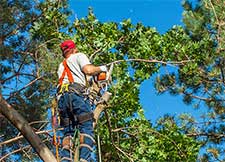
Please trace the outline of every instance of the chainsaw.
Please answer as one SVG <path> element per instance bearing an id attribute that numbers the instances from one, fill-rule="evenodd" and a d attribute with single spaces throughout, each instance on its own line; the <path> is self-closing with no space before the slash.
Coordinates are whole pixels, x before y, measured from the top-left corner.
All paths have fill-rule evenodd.
<path id="1" fill-rule="evenodd" d="M 112 77 L 111 77 L 114 65 L 112 64 L 111 64 L 108 72 L 102 72 L 95 76 L 94 77 L 94 81 L 96 85 L 97 86 L 94 86 L 95 91 L 97 91 L 100 98 L 99 98 L 97 103 L 104 102 L 108 102 L 109 99 L 112 94 L 109 91 L 108 93 L 108 88 L 112 81 Z"/>
<path id="2" fill-rule="evenodd" d="M 115 64 L 111 64 L 108 72 L 102 72 L 98 74 L 95 78 L 95 80 L 98 86 L 101 90 L 102 91 L 104 92 L 108 90 L 108 85 L 110 85 L 112 81 L 112 77 L 111 77 L 114 65 Z"/>

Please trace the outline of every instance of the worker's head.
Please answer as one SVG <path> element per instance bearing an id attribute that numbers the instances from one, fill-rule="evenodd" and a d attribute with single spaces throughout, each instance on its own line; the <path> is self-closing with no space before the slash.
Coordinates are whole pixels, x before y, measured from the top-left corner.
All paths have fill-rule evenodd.
<path id="1" fill-rule="evenodd" d="M 60 47 L 62 51 L 63 56 L 65 57 L 66 55 L 71 53 L 72 52 L 73 53 L 75 49 L 76 51 L 76 46 L 74 42 L 71 40 L 67 40 L 63 42 L 62 42 L 60 46 Z"/>

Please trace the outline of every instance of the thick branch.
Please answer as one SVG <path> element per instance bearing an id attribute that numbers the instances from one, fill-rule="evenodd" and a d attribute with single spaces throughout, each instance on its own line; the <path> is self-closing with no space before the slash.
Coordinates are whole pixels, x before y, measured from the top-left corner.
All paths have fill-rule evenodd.
<path id="1" fill-rule="evenodd" d="M 3 99 L 1 93 L 0 96 L 0 113 L 1 113 L 18 129 L 23 135 L 31 145 L 43 161 L 48 162 L 56 162 L 56 160 L 54 156 L 50 150 L 48 148 L 41 140 L 37 134 L 36 135 L 32 128 L 33 127 L 30 127 L 27 121 L 14 109 Z"/>
<path id="2" fill-rule="evenodd" d="M 94 121 L 93 125 L 94 129 L 96 126 L 101 113 L 101 111 L 102 113 L 106 106 L 107 105 L 102 104 L 98 104 L 94 111 Z"/>

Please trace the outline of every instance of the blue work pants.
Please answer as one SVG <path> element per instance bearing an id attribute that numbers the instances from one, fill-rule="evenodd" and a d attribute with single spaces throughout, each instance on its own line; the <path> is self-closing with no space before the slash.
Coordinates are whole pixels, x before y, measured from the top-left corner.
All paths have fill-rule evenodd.
<path id="1" fill-rule="evenodd" d="M 60 115 L 61 117 L 59 118 L 70 118 L 70 109 L 72 109 L 73 113 L 76 115 L 81 115 L 86 113 L 90 113 L 92 110 L 91 106 L 88 100 L 85 100 L 85 98 L 73 92 L 65 92 L 60 98 L 58 102 L 59 111 L 61 112 Z M 73 137 L 75 129 L 79 129 L 80 133 L 82 134 L 82 133 L 90 135 L 92 137 L 94 136 L 93 127 L 93 119 L 91 119 L 89 120 L 79 124 L 71 124 L 64 127 L 64 136 L 69 136 L 69 135 Z M 89 148 L 85 147 L 81 147 L 80 150 L 80 155 L 79 153 L 80 160 L 82 159 L 88 161 L 86 162 L 91 162 L 93 161 L 92 156 L 91 157 L 92 152 Z M 84 144 L 86 144 L 93 148 L 94 143 L 90 138 L 84 137 Z"/>

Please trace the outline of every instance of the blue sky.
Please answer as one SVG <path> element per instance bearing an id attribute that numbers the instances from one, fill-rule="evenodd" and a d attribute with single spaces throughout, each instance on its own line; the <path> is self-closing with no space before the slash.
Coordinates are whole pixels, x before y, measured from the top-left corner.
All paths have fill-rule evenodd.
<path id="1" fill-rule="evenodd" d="M 101 22 L 110 21 L 121 22 L 122 20 L 130 18 L 133 23 L 142 22 L 144 25 L 154 27 L 161 33 L 163 33 L 169 29 L 174 25 L 178 24 L 181 25 L 182 12 L 183 10 L 181 4 L 181 0 L 70 0 L 71 6 L 75 13 L 79 18 L 86 16 L 88 11 L 88 7 L 92 7 L 96 16 Z"/>
<path id="2" fill-rule="evenodd" d="M 126 19 L 130 18 L 133 24 L 141 22 L 146 26 L 152 27 L 162 34 L 164 33 L 175 25 L 182 25 L 182 15 L 183 9 L 181 4 L 183 0 L 70 0 L 71 7 L 74 11 L 74 16 L 79 18 L 87 16 L 88 11 L 88 7 L 92 7 L 96 16 L 99 21 L 104 22 L 112 21 L 115 22 L 120 22 Z M 170 96 L 169 94 L 157 95 L 155 90 L 153 86 L 155 75 L 148 80 L 145 81 L 141 86 L 140 102 L 144 108 L 146 117 L 151 120 L 154 121 L 161 116 L 168 113 L 171 114 L 189 113 L 198 118 L 199 110 L 195 111 L 192 107 L 184 104 L 181 96 Z"/>

